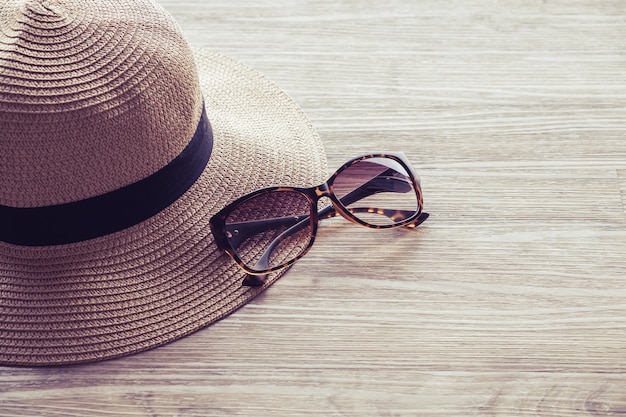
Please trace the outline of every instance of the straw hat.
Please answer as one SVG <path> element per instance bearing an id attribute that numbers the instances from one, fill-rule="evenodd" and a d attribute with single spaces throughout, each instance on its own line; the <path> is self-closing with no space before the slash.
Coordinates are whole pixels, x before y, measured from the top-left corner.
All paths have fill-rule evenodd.
<path id="1" fill-rule="evenodd" d="M 262 289 L 242 287 L 243 272 L 217 249 L 209 228 L 209 218 L 231 200 L 261 187 L 273 185 L 311 186 L 326 180 L 326 160 L 319 137 L 299 107 L 275 85 L 255 71 L 224 56 L 190 48 L 176 23 L 161 7 L 148 0 L 3 0 L 0 4 L 0 365 L 48 365 L 102 360 L 145 350 L 174 340 L 206 326 L 239 308 L 277 279 L 280 274 L 272 275 Z"/>

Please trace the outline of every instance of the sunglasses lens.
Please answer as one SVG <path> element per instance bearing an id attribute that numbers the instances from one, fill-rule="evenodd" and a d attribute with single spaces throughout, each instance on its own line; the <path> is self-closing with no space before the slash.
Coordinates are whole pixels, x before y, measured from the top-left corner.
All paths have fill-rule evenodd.
<path id="1" fill-rule="evenodd" d="M 413 180 L 405 167 L 394 159 L 383 157 L 374 157 L 361 160 L 343 170 L 336 176 L 331 185 L 332 191 L 349 213 L 356 218 L 372 226 L 391 226 L 406 220 L 416 215 L 419 209 L 418 194 L 413 185 Z"/>
<path id="2" fill-rule="evenodd" d="M 251 269 L 260 273 L 279 266 L 283 266 L 303 254 L 309 246 L 313 238 L 313 229 L 311 217 L 311 204 L 306 196 L 300 192 L 276 190 L 257 195 L 243 202 L 231 211 L 225 222 L 226 235 L 232 248 L 241 260 Z"/>

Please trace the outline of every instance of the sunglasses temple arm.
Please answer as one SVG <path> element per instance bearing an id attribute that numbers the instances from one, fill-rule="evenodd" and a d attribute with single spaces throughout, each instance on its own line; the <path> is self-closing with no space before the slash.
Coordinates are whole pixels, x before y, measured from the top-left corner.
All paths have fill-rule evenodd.
<path id="1" fill-rule="evenodd" d="M 373 178 L 347 194 L 342 198 L 340 200 L 344 206 L 346 206 L 374 194 L 382 192 L 389 192 L 404 193 L 411 192 L 413 188 L 412 184 L 406 179 L 396 177 L 392 175 L 395 170 L 390 169 Z"/>
<path id="2" fill-rule="evenodd" d="M 384 177 L 378 176 L 347 195 L 341 199 L 342 204 L 347 205 L 369 196 L 378 192 L 390 191 L 399 191 L 396 183 L 389 183 L 388 179 L 400 181 L 404 187 L 404 193 L 413 190 L 411 186 L 406 187 L 406 181 L 392 177 Z M 263 255 L 255 265 L 254 269 L 264 270 L 269 268 L 269 257 L 273 251 L 280 242 L 308 225 L 309 216 L 302 216 L 300 221 L 284 231 L 272 241 Z M 357 208 L 353 209 L 348 209 L 352 212 L 372 212 L 372 210 L 387 217 L 392 218 L 400 214 L 405 217 L 411 216 L 414 212 L 409 210 L 392 210 L 384 209 Z M 334 217 L 338 214 L 335 208 L 331 205 L 323 209 L 318 212 L 318 219 L 324 219 Z M 422 213 L 411 226 L 415 227 L 428 218 L 428 213 Z M 268 223 L 281 222 L 286 219 L 294 220 L 294 217 L 269 219 L 262 221 Z M 387 187 L 381 187 L 381 185 L 386 185 L 393 184 L 392 190 Z"/>
<path id="3" fill-rule="evenodd" d="M 292 226 L 284 231 L 271 242 L 263 254 L 252 268 L 256 270 L 266 270 L 270 269 L 269 264 L 269 257 L 276 248 L 279 243 L 286 239 L 291 235 L 299 231 L 308 225 L 309 225 L 309 216 L 305 216 L 302 220 Z M 242 285 L 256 287 L 263 285 L 268 275 L 266 274 L 255 275 L 249 274 L 243 280 Z"/>
<path id="4" fill-rule="evenodd" d="M 269 269 L 269 257 L 279 243 L 292 234 L 295 233 L 307 225 L 306 219 L 303 220 L 286 230 L 273 240 L 261 257 L 254 266 L 254 269 L 259 270 L 264 270 Z M 255 287 L 262 286 L 265 282 L 268 275 L 266 274 L 256 275 L 248 274 L 243 280 L 242 285 L 246 286 Z M 427 212 L 422 212 L 413 223 L 410 224 L 409 227 L 416 227 L 426 220 L 429 216 Z M 336 215 L 336 211 L 331 206 L 319 212 L 320 213 L 330 208 Z"/>
<path id="5" fill-rule="evenodd" d="M 424 222 L 429 217 L 429 213 L 425 212 L 421 212 L 419 216 L 411 223 L 407 225 L 407 227 L 414 228 L 418 226 Z"/>
<path id="6" fill-rule="evenodd" d="M 307 224 L 309 216 L 290 216 L 236 223 L 231 224 L 226 227 L 231 234 L 230 243 L 233 248 L 238 248 L 240 244 L 250 237 L 251 235 L 277 227 L 290 227 L 284 232 L 286 233 L 293 229 L 291 233 L 295 233 Z M 391 191 L 396 192 L 408 192 L 412 190 L 412 186 L 404 180 L 394 177 L 382 176 L 378 176 L 349 193 L 340 200 L 345 207 L 355 202 L 379 192 Z M 412 215 L 413 211 L 404 211 L 369 208 L 355 208 L 347 210 L 353 212 L 375 212 L 391 218 L 401 214 L 405 217 Z M 331 205 L 324 208 L 317 213 L 320 220 L 334 217 L 339 214 L 334 207 Z M 292 229 L 299 224 L 303 224 L 300 228 Z"/>
<path id="7" fill-rule="evenodd" d="M 256 263 L 254 267 L 255 270 L 264 270 L 269 269 L 269 257 L 279 243 L 308 225 L 309 220 L 309 216 L 301 216 L 297 217 L 285 217 L 233 224 L 239 231 L 237 240 L 231 239 L 231 244 L 235 249 L 252 234 L 260 229 L 267 230 L 278 225 L 287 225 L 295 220 L 298 221 L 283 232 L 270 243 L 266 250 Z M 373 187 L 376 183 L 388 185 L 388 181 L 380 182 L 381 177 L 377 177 L 345 196 L 341 200 L 342 204 L 348 205 L 378 192 L 388 191 L 398 191 L 396 187 L 392 190 L 387 187 Z M 262 286 L 266 282 L 267 274 L 262 274 L 258 275 L 248 274 L 241 284 L 245 286 L 256 287 Z M 390 218 L 396 215 L 404 213 L 407 217 L 414 213 L 411 211 L 402 211 L 381 209 L 359 208 L 354 208 L 349 211 L 356 212 L 366 212 L 374 210 Z M 331 205 L 319 211 L 318 214 L 320 220 L 337 216 L 338 214 L 335 208 Z M 417 218 L 409 227 L 416 227 L 429 217 L 429 213 L 423 212 Z M 405 189 L 404 193 L 410 191 L 412 187 Z"/>
<path id="8" fill-rule="evenodd" d="M 306 226 L 307 222 L 305 218 L 303 220 L 281 233 L 268 247 L 264 253 L 254 266 L 254 269 L 260 270 L 269 269 L 269 257 L 278 244 L 279 243 L 290 235 L 297 232 L 302 228 Z M 248 274 L 244 279 L 242 283 L 243 286 L 257 287 L 262 286 L 265 282 L 268 275 L 266 274 L 256 275 Z M 415 221 L 407 226 L 412 227 L 416 227 L 426 220 L 429 216 L 427 212 L 422 212 Z M 336 214 L 336 210 L 331 206 L 319 212 L 320 213 L 330 208 L 329 212 L 332 211 Z M 324 218 L 332 217 L 331 215 Z"/>
<path id="9" fill-rule="evenodd" d="M 288 227 L 301 220 L 308 220 L 309 216 L 287 216 L 274 218 L 234 223 L 229 224 L 226 228 L 232 236 L 229 240 L 232 247 L 236 249 L 243 242 L 256 233 L 278 227 Z M 396 179 L 401 185 L 387 181 L 387 176 L 379 176 L 374 178 L 348 194 L 341 199 L 342 205 L 347 206 L 357 201 L 379 192 L 389 191 L 404 192 L 409 192 L 413 188 L 403 180 Z M 331 204 L 318 212 L 319 219 L 325 219 L 337 216 L 339 214 Z M 402 187 L 404 182 L 404 189 L 400 191 L 397 189 Z M 390 189 L 389 185 L 394 185 Z"/>
<path id="10" fill-rule="evenodd" d="M 412 185 L 407 181 L 403 179 L 387 175 L 389 171 L 398 172 L 394 170 L 390 169 L 372 179 L 346 195 L 340 199 L 341 203 L 345 207 L 367 197 L 380 192 L 392 192 L 405 193 L 413 190 Z M 414 212 L 371 208 L 353 208 L 347 210 L 353 213 L 362 212 L 374 212 L 385 216 L 392 219 L 399 214 L 403 214 L 404 218 L 411 216 Z M 319 220 L 334 217 L 338 214 L 333 206 L 329 206 L 319 211 Z"/>
<path id="11" fill-rule="evenodd" d="M 226 231 L 230 233 L 232 237 L 229 238 L 229 242 L 233 249 L 237 249 L 245 240 L 256 234 L 275 228 L 286 227 L 288 229 L 301 222 L 309 219 L 309 215 L 304 215 L 300 216 L 289 216 L 258 220 L 234 223 L 225 226 Z"/>
<path id="12" fill-rule="evenodd" d="M 384 216 L 395 222 L 399 222 L 412 216 L 415 214 L 415 210 L 396 210 L 379 208 L 365 207 L 358 207 L 354 208 L 347 208 L 346 210 L 351 213 L 372 213 Z M 319 212 L 319 220 L 334 217 L 340 214 L 331 206 Z M 406 226 L 415 227 L 423 222 L 429 216 L 423 212 L 425 216 L 420 215 L 415 220 L 415 221 Z M 322 211 L 327 211 L 329 212 L 322 213 Z"/>

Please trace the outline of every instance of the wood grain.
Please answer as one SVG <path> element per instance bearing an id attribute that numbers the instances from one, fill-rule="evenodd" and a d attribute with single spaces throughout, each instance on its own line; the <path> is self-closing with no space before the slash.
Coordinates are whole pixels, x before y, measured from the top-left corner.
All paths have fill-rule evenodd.
<path id="1" fill-rule="evenodd" d="M 332 169 L 354 155 L 377 150 L 403 150 L 421 175 L 429 221 L 417 230 L 378 232 L 361 229 L 338 218 L 322 226 L 315 248 L 276 285 L 226 320 L 170 345 L 127 358 L 88 365 L 48 369 L 0 368 L 0 415 L 161 416 L 613 416 L 626 414 L 626 49 L 626 4 L 622 1 L 389 1 L 199 1 L 161 0 L 161 4 L 176 17 L 193 44 L 208 47 L 252 65 L 278 83 L 303 107 L 322 137 Z"/>

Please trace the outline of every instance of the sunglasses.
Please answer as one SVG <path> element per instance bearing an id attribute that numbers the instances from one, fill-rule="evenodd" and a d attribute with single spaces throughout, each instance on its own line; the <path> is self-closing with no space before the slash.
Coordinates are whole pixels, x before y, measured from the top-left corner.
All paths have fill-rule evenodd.
<path id="1" fill-rule="evenodd" d="M 320 220 L 339 215 L 356 224 L 375 229 L 402 227 L 416 227 L 428 218 L 428 213 L 423 212 L 423 202 L 419 179 L 403 153 L 366 154 L 350 160 L 338 169 L 325 183 L 309 188 L 287 187 L 273 187 L 261 189 L 235 200 L 211 218 L 210 226 L 218 248 L 227 254 L 248 274 L 241 285 L 248 286 L 262 286 L 269 273 L 289 266 L 305 255 L 313 245 Z M 326 196 L 332 204 L 319 208 L 319 199 Z"/>

